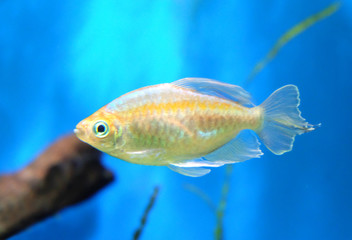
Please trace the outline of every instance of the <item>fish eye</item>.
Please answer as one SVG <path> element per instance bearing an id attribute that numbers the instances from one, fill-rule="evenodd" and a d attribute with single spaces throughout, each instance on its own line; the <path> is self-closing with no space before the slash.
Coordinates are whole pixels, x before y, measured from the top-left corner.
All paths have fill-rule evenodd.
<path id="1" fill-rule="evenodd" d="M 97 121 L 94 125 L 93 129 L 94 133 L 96 136 L 97 137 L 102 138 L 106 136 L 109 132 L 109 128 L 108 124 L 104 121 L 100 120 L 101 121 Z"/>

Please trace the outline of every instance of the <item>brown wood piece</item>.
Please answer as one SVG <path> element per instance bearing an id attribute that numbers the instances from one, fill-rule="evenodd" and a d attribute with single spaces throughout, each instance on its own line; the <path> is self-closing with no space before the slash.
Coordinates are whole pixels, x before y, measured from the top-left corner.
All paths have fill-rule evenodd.
<path id="1" fill-rule="evenodd" d="M 4 239 L 13 235 L 33 224 L 57 212 L 63 208 L 81 201 L 92 196 L 99 190 L 115 179 L 113 173 L 102 166 L 100 160 L 101 152 L 84 143 L 77 139 L 73 134 L 62 138 L 50 146 L 38 157 L 25 168 L 15 173 L 0 176 L 0 239 Z"/>

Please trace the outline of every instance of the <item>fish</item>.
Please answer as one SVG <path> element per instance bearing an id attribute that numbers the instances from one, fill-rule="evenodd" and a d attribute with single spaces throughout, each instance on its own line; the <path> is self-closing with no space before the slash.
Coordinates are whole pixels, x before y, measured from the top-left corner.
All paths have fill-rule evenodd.
<path id="1" fill-rule="evenodd" d="M 300 101 L 298 88 L 294 85 L 286 85 L 273 92 L 262 104 L 255 106 L 252 102 L 250 94 L 241 87 L 207 78 L 184 78 L 171 83 L 166 83 L 144 87 L 125 94 L 112 101 L 88 117 L 79 122 L 74 130 L 77 137 L 95 148 L 112 156 L 134 164 L 165 166 L 178 173 L 192 177 L 199 177 L 208 174 L 211 168 L 241 162 L 254 158 L 259 158 L 263 155 L 258 138 L 273 154 L 280 155 L 292 150 L 295 136 L 312 131 L 318 126 L 310 124 L 302 117 L 299 109 Z"/>

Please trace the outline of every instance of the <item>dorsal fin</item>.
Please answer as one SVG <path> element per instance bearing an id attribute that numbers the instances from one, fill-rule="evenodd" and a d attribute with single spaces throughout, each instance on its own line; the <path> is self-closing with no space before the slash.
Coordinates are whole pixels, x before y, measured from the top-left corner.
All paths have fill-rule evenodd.
<path id="1" fill-rule="evenodd" d="M 221 82 L 215 80 L 204 78 L 184 78 L 171 83 L 173 85 L 184 88 L 190 89 L 197 92 L 204 94 L 218 97 L 226 99 L 237 102 L 242 105 L 247 106 L 254 106 L 250 99 L 250 94 L 241 87 L 239 86 Z"/>

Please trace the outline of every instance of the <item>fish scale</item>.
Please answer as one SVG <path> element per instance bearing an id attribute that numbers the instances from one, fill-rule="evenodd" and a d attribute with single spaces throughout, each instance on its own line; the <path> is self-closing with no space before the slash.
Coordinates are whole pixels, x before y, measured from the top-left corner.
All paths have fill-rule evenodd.
<path id="1" fill-rule="evenodd" d="M 236 103 L 209 96 L 197 94 L 193 92 L 182 89 L 171 89 L 168 94 L 164 94 L 165 100 L 159 103 L 155 103 L 155 96 L 159 93 L 150 89 L 149 93 L 143 93 L 144 99 L 143 104 L 131 105 L 131 108 L 126 110 L 130 116 L 138 116 L 138 118 L 130 119 L 125 121 L 131 121 L 130 129 L 134 136 L 135 142 L 134 147 L 137 149 L 147 146 L 155 148 L 162 148 L 168 152 L 168 157 L 172 158 L 192 152 L 190 156 L 202 154 L 216 149 L 234 137 L 232 136 L 245 127 L 251 127 L 241 123 L 247 121 L 237 121 L 244 117 L 251 118 L 248 114 L 248 108 L 240 106 Z M 180 99 L 178 91 L 182 91 L 183 96 Z M 155 125 L 159 131 L 152 130 Z M 219 135 L 216 133 L 223 133 L 227 134 Z M 149 139 L 153 136 L 152 141 Z"/>

